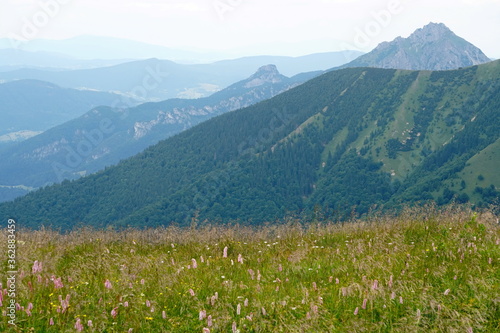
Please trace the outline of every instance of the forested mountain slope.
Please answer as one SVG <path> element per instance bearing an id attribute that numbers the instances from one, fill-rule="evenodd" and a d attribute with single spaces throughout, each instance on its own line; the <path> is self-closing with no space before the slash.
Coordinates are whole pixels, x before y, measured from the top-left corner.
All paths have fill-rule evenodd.
<path id="1" fill-rule="evenodd" d="M 311 73 L 289 78 L 280 74 L 273 64 L 262 67 L 250 77 L 234 84 L 209 97 L 197 99 L 174 99 L 153 103 L 146 103 L 135 107 L 123 109 L 119 108 L 103 107 L 94 108 L 81 116 L 51 129 L 35 137 L 0 150 L 0 201 L 7 201 L 26 193 L 31 188 L 37 188 L 68 179 L 75 179 L 103 169 L 135 154 L 160 141 L 217 115 L 251 105 L 274 96 L 301 83 L 309 78 L 319 74 Z M 37 119 L 33 116 L 28 118 Z"/>
<path id="2" fill-rule="evenodd" d="M 390 207 L 400 204 L 432 199 L 443 205 L 453 200 L 481 205 L 498 200 L 500 181 L 498 174 L 500 137 L 500 60 L 486 64 L 452 71 L 413 71 L 367 68 L 353 68 L 330 72 L 266 101 L 247 108 L 219 116 L 157 144 L 138 155 L 92 176 L 50 187 L 30 194 L 13 202 L 0 205 L 0 214 L 17 218 L 24 226 L 37 227 L 43 224 L 66 229 L 80 223 L 95 226 L 154 226 L 172 223 L 188 224 L 192 216 L 215 221 L 239 220 L 243 222 L 258 223 L 281 218 L 287 214 L 322 210 L 326 214 L 340 217 L 349 215 L 353 212 L 366 213 L 376 205 Z"/>

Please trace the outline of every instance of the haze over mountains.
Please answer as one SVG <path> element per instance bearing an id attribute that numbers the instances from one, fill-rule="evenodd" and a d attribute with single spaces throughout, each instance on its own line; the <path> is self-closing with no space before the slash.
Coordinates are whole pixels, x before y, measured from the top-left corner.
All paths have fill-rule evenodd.
<path id="1" fill-rule="evenodd" d="M 116 163 L 141 151 L 159 141 L 217 115 L 251 105 L 274 96 L 303 82 L 315 75 L 315 73 L 289 78 L 280 74 L 273 64 L 261 68 L 252 76 L 208 97 L 194 100 L 173 99 L 155 103 L 148 103 L 125 110 L 102 107 L 93 109 L 82 116 L 11 147 L 0 152 L 0 185 L 9 186 L 0 191 L 0 200 L 5 201 L 23 193 L 18 187 L 12 187 L 21 184 L 27 189 L 39 187 L 67 179 L 74 179 L 99 170 Z M 110 130 L 102 129 L 102 123 L 108 124 Z"/>
<path id="2" fill-rule="evenodd" d="M 205 53 L 182 50 L 130 40 L 118 38 L 86 35 L 61 40 L 39 39 L 32 40 L 28 42 L 14 41 L 7 39 L 0 39 L 0 49 L 14 48 L 32 52 L 45 52 L 59 54 L 64 54 L 73 58 L 89 60 L 96 59 L 105 59 L 109 60 L 126 58 L 131 59 L 147 59 L 153 56 L 158 58 L 191 63 L 211 62 L 220 59 L 221 55 L 214 53 Z"/>
<path id="3" fill-rule="evenodd" d="M 85 91 L 63 88 L 50 83 L 36 80 L 19 80 L 0 84 L 0 145 L 5 142 L 20 140 L 30 135 L 44 131 L 80 116 L 94 107 L 102 105 L 112 105 L 121 99 L 120 95 L 105 92 Z M 134 100 L 130 100 L 131 104 L 138 104 Z M 24 136 L 20 132 L 24 132 Z"/>
<path id="4" fill-rule="evenodd" d="M 242 58 L 231 60 L 226 60 L 208 64 L 185 65 L 176 63 L 169 60 L 150 59 L 133 61 L 108 67 L 74 70 L 57 71 L 25 68 L 12 71 L 0 72 L 0 80 L 9 81 L 23 79 L 33 79 L 50 82 L 63 87 L 78 89 L 88 89 L 118 93 L 128 97 L 143 101 L 158 101 L 170 98 L 196 98 L 205 97 L 253 74 L 258 67 L 268 64 L 274 64 L 281 68 L 285 75 L 292 76 L 302 72 L 316 71 L 336 67 L 346 62 L 347 56 L 351 51 L 309 55 L 295 58 L 291 57 L 263 56 Z"/>
<path id="5" fill-rule="evenodd" d="M 0 49 L 0 71 L 10 71 L 25 68 L 48 69 L 52 70 L 77 69 L 86 69 L 111 66 L 131 61 L 131 59 L 107 60 L 84 60 L 67 56 L 63 54 L 53 53 L 41 51 L 34 52 L 17 49 Z"/>
<path id="6" fill-rule="evenodd" d="M 85 174 L 141 150 L 147 145 L 186 129 L 203 120 L 221 115 L 154 146 L 134 157 L 94 175 L 45 189 L 0 206 L 0 211 L 8 215 L 14 212 L 32 226 L 58 220 L 57 227 L 68 228 L 81 221 L 97 226 L 112 225 L 158 225 L 175 221 L 181 224 L 195 214 L 214 220 L 268 221 L 286 214 L 311 211 L 317 206 L 329 214 L 346 215 L 354 208 L 364 214 L 374 205 L 389 205 L 432 199 L 441 204 L 454 200 L 484 205 L 498 198 L 499 179 L 495 171 L 498 164 L 498 105 L 500 66 L 498 61 L 468 68 L 470 64 L 488 61 L 480 51 L 453 34 L 443 25 L 430 24 L 408 38 L 382 44 L 373 51 L 344 66 L 355 67 L 358 61 L 372 67 L 463 67 L 467 68 L 440 72 L 363 68 L 333 70 L 290 90 L 293 86 L 317 76 L 320 72 L 302 74 L 290 79 L 279 74 L 274 66 L 263 67 L 253 76 L 205 99 L 195 100 L 169 100 L 128 109 L 97 108 L 78 119 L 22 143 L 8 154 L 0 174 L 13 175 L 20 170 L 18 181 L 28 178 L 37 186 L 54 178 L 54 165 L 59 166 L 59 175 L 66 173 L 71 177 Z M 82 154 L 71 154 L 84 141 L 91 149 Z M 276 95 L 271 99 L 235 112 L 221 114 Z M 42 203 L 53 203 L 40 214 L 34 213 Z M 436 45 L 445 45 L 444 52 L 439 51 Z"/>

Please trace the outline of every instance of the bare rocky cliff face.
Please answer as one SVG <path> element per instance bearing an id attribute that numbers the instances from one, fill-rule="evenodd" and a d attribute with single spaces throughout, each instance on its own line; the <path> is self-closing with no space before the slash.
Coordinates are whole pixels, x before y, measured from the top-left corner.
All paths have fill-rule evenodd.
<path id="1" fill-rule="evenodd" d="M 457 69 L 461 67 L 467 67 L 484 63 L 491 61 L 480 49 L 455 34 L 447 27 L 441 23 L 431 23 L 417 30 L 407 38 L 399 37 L 390 42 L 384 42 L 380 44 L 371 52 L 356 59 L 344 67 L 361 67 L 366 66 L 371 67 L 416 70 L 444 70 Z"/>

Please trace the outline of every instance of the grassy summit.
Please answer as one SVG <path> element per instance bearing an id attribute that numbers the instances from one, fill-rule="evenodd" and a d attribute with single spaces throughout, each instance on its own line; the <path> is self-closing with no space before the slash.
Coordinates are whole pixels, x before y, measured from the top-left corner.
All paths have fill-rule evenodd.
<path id="1" fill-rule="evenodd" d="M 450 208 L 438 211 L 430 208 L 422 211 L 408 211 L 396 217 L 386 216 L 375 219 L 336 224 L 290 220 L 286 225 L 269 225 L 253 229 L 239 226 L 206 226 L 183 229 L 172 227 L 142 231 L 96 231 L 84 229 L 63 235 L 47 230 L 17 232 L 17 258 L 20 269 L 17 278 L 17 327 L 8 326 L 8 317 L 2 316 L 0 331 L 13 332 L 334 332 L 496 332 L 500 330 L 500 231 L 497 218 L 489 212 L 476 215 L 462 208 Z M 5 313 L 9 298 L 4 291 L 1 311 Z M 7 233 L 3 230 L 2 243 L 7 244 Z M 6 276 L 1 272 L 4 290 Z"/>

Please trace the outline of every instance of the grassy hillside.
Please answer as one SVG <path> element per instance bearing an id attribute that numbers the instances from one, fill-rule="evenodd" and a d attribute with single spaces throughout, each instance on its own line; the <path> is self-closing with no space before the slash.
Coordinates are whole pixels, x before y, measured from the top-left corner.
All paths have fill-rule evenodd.
<path id="1" fill-rule="evenodd" d="M 497 217 L 488 211 L 477 215 L 463 208 L 448 208 L 442 211 L 427 207 L 420 211 L 408 210 L 396 217 L 387 216 L 341 224 L 291 219 L 282 225 L 270 225 L 253 229 L 239 226 L 214 226 L 193 220 L 190 229 L 166 228 L 145 230 L 107 231 L 80 230 L 64 235 L 46 230 L 32 231 L 21 229 L 17 231 L 17 258 L 19 269 L 16 283 L 18 308 L 15 328 L 7 325 L 8 317 L 1 316 L 0 331 L 6 332 L 324 332 L 500 332 L 500 231 Z M 5 313 L 10 300 L 4 288 L 1 310 Z M 4 229 L 1 235 L 3 245 L 7 243 L 7 233 Z M 1 271 L 2 284 L 6 281 L 6 269 Z M 2 263 L 7 263 L 6 251 L 2 251 Z"/>

